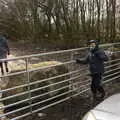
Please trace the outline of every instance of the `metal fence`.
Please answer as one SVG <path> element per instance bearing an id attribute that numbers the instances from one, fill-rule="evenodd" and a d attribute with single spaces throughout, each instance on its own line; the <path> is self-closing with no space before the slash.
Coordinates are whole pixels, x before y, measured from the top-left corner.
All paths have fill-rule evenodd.
<path id="1" fill-rule="evenodd" d="M 6 60 L 9 64 L 9 62 L 13 62 L 21 60 L 24 60 L 24 68 L 19 71 L 10 72 L 0 76 L 1 80 L 5 82 L 5 81 L 9 82 L 6 84 L 15 83 L 15 79 L 16 80 L 18 81 L 23 75 L 22 79 L 24 79 L 25 83 L 17 85 L 10 87 L 7 85 L 9 87 L 2 89 L 1 87 L 1 92 L 0 90 L 1 96 L 0 103 L 4 104 L 5 105 L 0 107 L 0 111 L 11 107 L 16 107 L 13 110 L 0 114 L 0 118 L 4 118 L 5 116 L 10 117 L 11 120 L 18 120 L 35 113 L 53 106 L 65 101 L 66 101 L 87 91 L 90 89 L 90 79 L 89 75 L 88 66 L 84 65 L 78 65 L 75 60 L 76 56 L 84 56 L 85 53 L 87 49 L 87 47 L 83 47 L 85 48 L 80 48 L 67 50 L 57 51 L 46 53 L 32 55 L 19 57 L 11 58 L 7 59 L 3 59 L 2 61 L 3 65 Z M 120 43 L 114 43 L 110 44 L 105 44 L 100 46 L 107 51 L 109 47 L 111 49 L 110 53 L 112 53 L 113 58 L 112 58 L 107 62 L 105 64 L 105 68 L 106 70 L 103 79 L 103 83 L 105 84 L 114 80 L 116 80 L 120 78 L 120 66 L 119 68 L 120 62 Z M 37 77 L 37 79 L 33 81 L 31 79 L 34 79 L 35 75 L 37 75 L 39 76 L 41 70 L 42 71 L 50 69 L 50 70 L 60 66 L 63 66 L 67 71 L 62 70 L 62 73 L 59 74 L 59 72 L 53 76 L 48 76 L 42 79 L 42 78 Z M 39 67 L 31 68 L 30 65 L 35 63 L 38 64 L 43 61 L 58 61 L 60 62 L 56 62 L 56 64 Z M 11 92 L 12 90 L 13 94 L 11 96 Z M 34 75 L 32 78 L 31 77 L 31 75 Z M 23 89 L 21 92 L 19 90 Z M 54 80 L 58 80 L 59 81 L 54 81 Z M 15 101 L 16 102 L 11 102 L 11 101 Z"/>

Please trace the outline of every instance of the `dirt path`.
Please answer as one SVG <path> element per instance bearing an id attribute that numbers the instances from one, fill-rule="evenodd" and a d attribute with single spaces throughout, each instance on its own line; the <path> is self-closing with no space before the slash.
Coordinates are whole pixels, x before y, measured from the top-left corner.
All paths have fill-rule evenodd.
<path id="1" fill-rule="evenodd" d="M 30 116 L 24 119 L 25 120 L 33 120 L 34 117 L 34 120 L 81 120 L 84 114 L 101 102 L 101 101 L 96 102 L 93 106 L 92 103 L 92 101 L 91 96 L 86 93 L 85 93 L 81 95 L 68 101 L 55 106 L 41 112 L 46 114 L 46 116 L 42 117 L 38 117 L 38 114 L 36 114 L 32 116 Z M 120 82 L 113 82 L 112 84 L 110 83 L 109 85 L 105 86 L 105 91 L 106 89 L 107 94 L 106 98 L 116 93 L 120 93 Z"/>

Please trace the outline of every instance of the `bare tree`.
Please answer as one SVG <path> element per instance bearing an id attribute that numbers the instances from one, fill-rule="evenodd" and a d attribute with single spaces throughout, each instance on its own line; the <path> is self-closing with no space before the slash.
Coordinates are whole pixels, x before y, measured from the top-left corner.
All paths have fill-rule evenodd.
<path id="1" fill-rule="evenodd" d="M 7 32 L 10 36 L 14 37 L 19 40 L 26 40 L 33 41 L 37 43 L 38 42 L 44 41 L 46 35 L 47 36 L 48 36 L 49 41 L 54 42 L 51 40 L 58 41 L 53 39 L 54 38 L 59 40 L 59 36 L 61 33 L 63 37 L 64 36 L 68 35 L 68 38 L 63 40 L 66 44 L 67 39 L 73 39 L 71 43 L 73 46 L 73 44 L 75 40 L 74 36 L 77 36 L 78 41 L 74 43 L 76 44 L 79 40 L 86 39 L 84 40 L 91 39 L 97 39 L 105 41 L 106 40 L 110 42 L 116 39 L 116 34 L 120 32 L 119 26 L 118 24 L 119 18 L 118 11 L 116 16 L 116 10 L 120 9 L 117 7 L 118 3 L 116 0 L 12 0 L 14 1 L 6 0 L 0 0 L 0 31 L 2 31 Z"/>

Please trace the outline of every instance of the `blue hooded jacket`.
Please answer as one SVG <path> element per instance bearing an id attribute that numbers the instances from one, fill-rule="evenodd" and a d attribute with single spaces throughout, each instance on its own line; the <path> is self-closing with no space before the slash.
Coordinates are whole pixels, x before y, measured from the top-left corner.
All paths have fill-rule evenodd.
<path id="1" fill-rule="evenodd" d="M 7 54 L 9 54 L 9 48 L 7 43 L 7 39 L 3 36 L 0 35 L 0 59 L 3 59 L 7 57 Z"/>
<path id="2" fill-rule="evenodd" d="M 108 58 L 104 51 L 102 50 L 97 46 L 96 47 L 93 51 L 89 51 L 87 55 L 86 54 L 85 58 L 81 59 L 80 58 L 76 59 L 76 62 L 79 63 L 85 64 L 89 64 L 89 66 L 91 74 L 103 74 L 104 72 L 104 62 L 109 60 L 108 59 Z"/>

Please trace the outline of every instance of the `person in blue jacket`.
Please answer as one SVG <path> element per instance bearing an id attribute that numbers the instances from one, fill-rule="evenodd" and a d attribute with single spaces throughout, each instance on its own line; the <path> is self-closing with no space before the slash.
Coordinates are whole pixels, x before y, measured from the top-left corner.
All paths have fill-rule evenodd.
<path id="1" fill-rule="evenodd" d="M 98 42 L 95 40 L 90 40 L 89 43 L 89 49 L 88 54 L 84 57 L 86 58 L 79 59 L 81 58 L 77 58 L 76 61 L 77 63 L 88 64 L 89 64 L 89 68 L 91 73 L 92 80 L 91 85 L 91 90 L 93 94 L 93 98 L 96 99 L 97 97 L 97 93 L 99 92 L 101 96 L 99 97 L 104 98 L 105 94 L 105 92 L 101 84 L 102 74 L 103 76 L 104 70 L 104 62 L 107 61 L 108 61 L 108 57 L 107 56 L 103 50 L 99 48 Z"/>
<path id="2" fill-rule="evenodd" d="M 4 59 L 8 57 L 6 56 L 10 54 L 10 53 L 7 41 L 7 39 L 6 35 L 2 34 L 1 36 L 0 34 L 0 61 L 1 73 L 4 74 L 3 65 L 3 63 L 1 59 Z M 3 62 L 5 63 L 5 67 L 7 73 L 8 72 L 8 68 L 7 61 Z"/>

